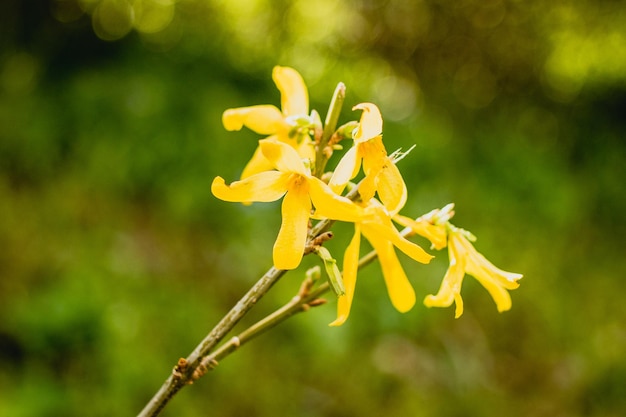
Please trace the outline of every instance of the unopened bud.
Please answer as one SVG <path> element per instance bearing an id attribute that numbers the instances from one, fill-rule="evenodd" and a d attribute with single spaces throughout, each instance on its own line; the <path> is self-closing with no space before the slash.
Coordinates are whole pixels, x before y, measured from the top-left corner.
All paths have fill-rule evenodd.
<path id="1" fill-rule="evenodd" d="M 336 261 L 331 255 L 327 248 L 322 246 L 317 249 L 317 254 L 322 260 L 329 279 L 329 283 L 331 287 L 337 296 L 345 295 L 345 286 L 344 288 L 342 277 Z"/>

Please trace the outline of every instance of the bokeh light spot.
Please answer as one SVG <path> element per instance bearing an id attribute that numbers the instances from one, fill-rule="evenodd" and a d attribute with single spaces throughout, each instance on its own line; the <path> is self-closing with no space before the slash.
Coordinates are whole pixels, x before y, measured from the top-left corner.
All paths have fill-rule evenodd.
<path id="1" fill-rule="evenodd" d="M 174 3 L 168 0 L 136 0 L 133 5 L 135 20 L 134 26 L 139 32 L 146 33 L 155 33 L 163 30 L 172 22 L 175 10 Z"/>
<path id="2" fill-rule="evenodd" d="M 120 39 L 130 32 L 133 27 L 134 19 L 134 10 L 131 4 L 126 0 L 102 0 L 95 8 L 92 18 L 92 22 L 95 33 L 101 39 L 109 41 Z"/>

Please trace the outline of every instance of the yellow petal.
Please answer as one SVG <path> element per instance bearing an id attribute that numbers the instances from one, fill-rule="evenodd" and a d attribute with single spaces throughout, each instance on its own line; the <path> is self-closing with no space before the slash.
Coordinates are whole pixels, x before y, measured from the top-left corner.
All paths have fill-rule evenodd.
<path id="1" fill-rule="evenodd" d="M 380 175 L 384 167 L 389 161 L 386 151 L 382 142 L 382 138 L 378 136 L 369 141 L 358 144 L 359 152 L 363 159 L 363 169 L 365 176 L 359 187 L 359 193 L 364 201 L 369 201 L 380 187 L 379 185 Z"/>
<path id="2" fill-rule="evenodd" d="M 359 257 L 361 233 L 359 225 L 355 223 L 355 232 L 344 254 L 343 265 L 343 282 L 345 289 L 345 294 L 338 298 L 337 313 L 337 319 L 328 325 L 333 326 L 337 326 L 341 325 L 348 319 L 350 312 L 356 284 Z"/>
<path id="3" fill-rule="evenodd" d="M 487 290 L 494 301 L 496 305 L 499 312 L 510 310 L 512 305 L 512 301 L 510 295 L 506 289 L 495 282 L 482 275 L 475 275 L 467 271 L 471 275 L 480 282 L 481 285 Z"/>
<path id="4" fill-rule="evenodd" d="M 330 219 L 349 222 L 359 222 L 363 220 L 365 216 L 364 209 L 347 198 L 338 195 L 333 192 L 327 184 L 315 177 L 308 177 L 308 180 L 310 197 L 316 210 L 315 214 L 316 218 L 321 218 L 325 217 Z"/>
<path id="5" fill-rule="evenodd" d="M 518 288 L 520 284 L 516 281 L 524 276 L 521 274 L 513 273 L 501 270 L 492 264 L 482 255 L 477 252 L 470 257 L 467 267 L 467 273 L 475 276 L 479 275 L 491 280 L 506 289 L 514 289 Z"/>
<path id="6" fill-rule="evenodd" d="M 382 203 L 392 215 L 398 213 L 405 204 L 407 199 L 407 188 L 400 172 L 394 163 L 387 157 L 387 161 L 382 168 L 378 175 L 377 193 Z"/>
<path id="7" fill-rule="evenodd" d="M 302 115 L 308 115 L 308 91 L 303 79 L 299 73 L 294 68 L 277 66 L 274 67 L 272 76 L 275 83 L 281 93 L 281 101 L 282 111 L 285 116 Z"/>
<path id="8" fill-rule="evenodd" d="M 379 135 L 382 133 L 382 128 L 383 122 L 381 114 L 377 106 L 371 103 L 362 103 L 353 107 L 353 110 L 363 110 L 359 125 L 354 134 L 354 139 L 356 143 L 366 141 Z"/>
<path id="9" fill-rule="evenodd" d="M 270 162 L 266 159 L 262 152 L 260 147 L 257 147 L 252 157 L 246 165 L 243 170 L 241 175 L 241 179 L 244 179 L 261 172 L 273 170 L 274 168 Z"/>
<path id="10" fill-rule="evenodd" d="M 437 295 L 430 295 L 425 298 L 424 303 L 427 307 L 449 307 L 454 301 L 456 305 L 455 317 L 457 318 L 461 316 L 463 312 L 463 301 L 460 294 L 462 283 L 465 273 L 465 258 L 457 250 L 453 245 L 449 245 L 449 251 L 450 265 L 444 277 Z"/>
<path id="11" fill-rule="evenodd" d="M 382 141 L 382 136 L 377 136 L 368 141 L 358 144 L 359 152 L 363 159 L 363 167 L 365 175 L 378 175 L 379 172 L 388 162 L 389 157 Z"/>
<path id="12" fill-rule="evenodd" d="M 240 130 L 244 125 L 259 134 L 273 134 L 285 129 L 286 124 L 280 110 L 271 105 L 259 105 L 247 107 L 229 109 L 224 112 L 222 118 L 224 127 L 229 131 Z"/>
<path id="13" fill-rule="evenodd" d="M 476 250 L 470 241 L 462 234 L 458 232 L 452 232 L 450 235 L 450 243 L 462 248 L 466 254 L 467 260 L 466 271 L 474 276 L 479 275 L 485 279 L 490 280 L 508 289 L 514 289 L 520 287 L 517 281 L 523 277 L 522 274 L 508 272 L 500 269 L 495 266 Z"/>
<path id="14" fill-rule="evenodd" d="M 376 191 L 378 181 L 376 180 L 378 179 L 376 175 L 366 175 L 363 179 L 359 184 L 358 191 L 362 201 L 367 202 L 374 198 Z"/>
<path id="15" fill-rule="evenodd" d="M 275 171 L 267 171 L 252 176 L 240 181 L 233 182 L 230 186 L 226 185 L 224 179 L 218 176 L 213 181 L 211 188 L 212 193 L 218 198 L 225 201 L 234 202 L 264 202 L 275 201 L 279 199 L 285 194 L 287 187 L 288 175 Z"/>
<path id="16" fill-rule="evenodd" d="M 299 143 L 301 144 L 296 143 L 294 147 L 297 151 L 297 152 L 301 159 L 307 160 L 313 163 L 315 160 L 315 145 L 307 134 L 304 139 Z M 294 144 L 292 140 L 289 140 L 291 141 L 286 143 Z"/>
<path id="17" fill-rule="evenodd" d="M 416 261 L 426 264 L 430 262 L 433 258 L 433 256 L 427 253 L 424 249 L 412 242 L 402 237 L 395 227 L 393 225 L 388 215 L 380 210 L 377 210 L 377 214 L 376 219 L 365 223 L 369 229 L 373 231 L 382 238 L 390 242 L 407 255 Z"/>
<path id="18" fill-rule="evenodd" d="M 455 311 L 455 318 L 459 318 L 463 313 L 464 307 L 462 298 L 459 291 L 458 293 L 449 283 L 456 281 L 456 278 L 450 278 L 451 275 L 458 275 L 459 273 L 449 268 L 445 276 L 438 293 L 435 295 L 428 295 L 424 300 L 424 305 L 428 307 L 449 307 L 454 302 L 456 306 Z"/>
<path id="19" fill-rule="evenodd" d="M 479 281 L 484 288 L 489 292 L 497 307 L 498 311 L 502 312 L 510 309 L 512 304 L 510 295 L 507 290 L 514 289 L 520 286 L 517 280 L 521 279 L 522 275 L 501 270 L 496 267 L 474 248 L 473 246 L 461 233 L 453 232 L 450 237 L 450 244 L 458 247 L 462 247 L 466 255 L 466 273 L 472 276 Z"/>
<path id="20" fill-rule="evenodd" d="M 404 313 L 410 310 L 415 304 L 415 293 L 395 253 L 392 243 L 380 237 L 376 232 L 372 233 L 363 225 L 362 231 L 364 235 L 377 252 L 383 274 L 390 299 L 395 308 L 399 311 Z"/>
<path id="21" fill-rule="evenodd" d="M 329 182 L 329 186 L 335 193 L 340 194 L 342 193 L 347 183 L 358 174 L 360 167 L 360 159 L 357 150 L 357 146 L 353 146 L 345 153 L 337 165 Z"/>
<path id="22" fill-rule="evenodd" d="M 301 262 L 306 241 L 311 204 L 306 187 L 293 187 L 288 191 L 283 200 L 281 209 L 282 215 L 282 221 L 280 230 L 273 248 L 273 259 L 276 269 L 287 270 L 295 269 Z"/>
<path id="23" fill-rule="evenodd" d="M 309 174 L 296 150 L 292 147 L 282 142 L 270 139 L 264 139 L 259 141 L 259 144 L 262 152 L 266 159 L 277 169 L 282 172 L 296 173 L 305 176 Z"/>
<path id="24" fill-rule="evenodd" d="M 475 251 L 470 255 L 466 271 L 474 276 L 479 275 L 483 276 L 492 280 L 499 285 L 507 289 L 514 289 L 518 288 L 520 284 L 516 282 L 524 276 L 521 274 L 504 271 L 496 267 L 481 254 Z"/>

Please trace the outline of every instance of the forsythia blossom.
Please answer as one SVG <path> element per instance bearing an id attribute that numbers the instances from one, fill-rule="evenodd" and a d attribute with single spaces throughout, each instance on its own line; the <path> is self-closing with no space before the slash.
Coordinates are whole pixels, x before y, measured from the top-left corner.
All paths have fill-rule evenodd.
<path id="1" fill-rule="evenodd" d="M 214 179 L 210 190 L 216 197 L 226 201 L 246 203 L 282 200 L 281 211 L 281 226 L 273 248 L 273 261 L 276 268 L 288 270 L 298 267 L 305 252 L 317 253 L 324 262 L 332 286 L 338 296 L 337 318 L 330 325 L 337 326 L 343 324 L 349 316 L 355 291 L 359 262 L 361 237 L 365 237 L 376 252 L 391 302 L 398 311 L 406 312 L 414 306 L 416 299 L 415 292 L 396 254 L 396 248 L 417 262 L 428 264 L 433 257 L 406 237 L 415 233 L 429 240 L 436 251 L 448 247 L 449 266 L 437 295 L 428 295 L 424 300 L 426 306 L 447 307 L 456 303 L 456 318 L 464 312 L 461 288 L 465 274 L 473 276 L 485 287 L 494 300 L 499 311 L 511 309 L 511 299 L 508 291 L 517 288 L 523 275 L 499 270 L 474 248 L 471 242 L 476 239 L 468 232 L 455 227 L 449 221 L 455 213 L 453 203 L 414 219 L 398 214 L 407 201 L 407 187 L 395 163 L 400 159 L 395 153 L 388 155 L 382 140 L 383 120 L 378 107 L 371 103 L 360 103 L 352 109 L 362 111 L 359 123 L 352 133 L 352 145 L 342 157 L 334 171 L 323 177 L 322 172 L 311 174 L 311 167 L 316 165 L 316 154 L 323 158 L 318 166 L 324 167 L 331 153 L 316 149 L 329 145 L 321 137 L 322 126 L 316 111 L 309 112 L 308 91 L 300 74 L 292 68 L 276 66 L 273 71 L 273 79 L 281 94 L 281 110 L 272 105 L 261 105 L 225 110 L 222 120 L 226 130 L 240 130 L 243 126 L 268 137 L 259 141 L 259 146 L 241 174 L 241 179 L 228 185 L 221 176 Z M 311 220 L 328 219 L 354 223 L 354 234 L 344 253 L 342 272 L 328 250 L 310 232 Z M 350 193 L 351 199 L 341 195 L 349 182 L 359 175 L 362 166 L 364 176 L 357 186 L 358 194 Z M 407 228 L 402 233 L 397 230 L 393 221 Z M 345 130 L 336 131 L 336 137 L 346 137 Z M 318 177 L 329 178 L 327 184 Z M 355 121 L 343 126 L 353 126 Z"/>
<path id="2" fill-rule="evenodd" d="M 268 202 L 277 200 L 284 196 L 282 204 L 282 224 L 273 249 L 274 266 L 279 269 L 295 269 L 300 263 L 305 246 L 309 221 L 313 202 L 318 215 L 338 220 L 353 221 L 359 220 L 363 214 L 361 208 L 348 199 L 335 194 L 325 183 L 310 174 L 310 169 L 304 164 L 295 150 L 282 142 L 270 139 L 259 140 L 259 146 L 264 156 L 275 169 L 258 173 L 227 186 L 221 177 L 215 177 L 211 189 L 214 195 L 222 200 L 234 202 Z"/>
<path id="3" fill-rule="evenodd" d="M 518 280 L 522 278 L 522 274 L 507 272 L 496 267 L 474 248 L 470 241 L 477 240 L 472 234 L 451 224 L 449 220 L 454 214 L 454 204 L 449 204 L 440 210 L 436 209 L 425 215 L 415 220 L 399 215 L 394 216 L 394 220 L 431 241 L 433 248 L 440 250 L 448 245 L 449 261 L 449 267 L 445 275 L 439 291 L 436 295 L 430 295 L 425 298 L 424 302 L 427 307 L 448 307 L 454 302 L 456 306 L 455 317 L 460 317 L 463 312 L 463 301 L 460 294 L 463 279 L 466 274 L 472 275 L 486 288 L 494 300 L 499 312 L 511 309 L 511 298 L 507 291 L 519 287 Z"/>
<path id="4" fill-rule="evenodd" d="M 510 309 L 512 303 L 508 291 L 519 287 L 518 280 L 522 278 L 522 274 L 504 271 L 496 267 L 474 248 L 470 241 L 475 239 L 469 232 L 455 227 L 448 223 L 448 249 L 450 265 L 445 275 L 439 291 L 436 295 L 430 295 L 425 298 L 424 302 L 427 307 L 448 307 L 454 302 L 456 306 L 455 317 L 460 317 L 463 312 L 463 301 L 460 294 L 462 282 L 465 274 L 469 274 L 479 281 L 482 286 L 489 292 L 496 304 L 498 311 L 502 312 Z"/>
<path id="5" fill-rule="evenodd" d="M 292 68 L 276 66 L 273 71 L 273 79 L 281 94 L 281 103 L 282 111 L 272 105 L 259 105 L 225 110 L 221 120 L 228 131 L 239 130 L 244 126 L 260 134 L 271 135 L 268 139 L 275 139 L 288 144 L 298 151 L 301 157 L 312 160 L 314 153 L 314 148 L 308 132 L 313 126 L 315 121 L 313 115 L 309 116 L 308 90 L 300 74 Z M 258 148 L 242 172 L 241 180 L 256 173 L 273 169 L 271 164 L 264 156 L 260 148 Z"/>
<path id="6" fill-rule="evenodd" d="M 363 103 L 352 108 L 363 111 L 359 125 L 353 134 L 354 146 L 348 150 L 338 164 L 330 180 L 329 184 L 335 192 L 340 193 L 351 179 L 357 176 L 362 163 L 365 176 L 359 187 L 359 193 L 364 201 L 370 201 L 376 191 L 380 199 L 388 211 L 395 214 L 404 206 L 407 198 L 407 190 L 403 179 L 397 167 L 388 155 L 382 141 L 382 117 L 378 108 L 372 103 Z"/>

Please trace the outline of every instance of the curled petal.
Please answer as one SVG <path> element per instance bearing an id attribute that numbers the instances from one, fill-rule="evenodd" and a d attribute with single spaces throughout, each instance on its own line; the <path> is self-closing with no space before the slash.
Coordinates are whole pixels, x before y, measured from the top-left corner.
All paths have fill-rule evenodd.
<path id="1" fill-rule="evenodd" d="M 459 254 L 453 246 L 449 245 L 449 251 L 450 265 L 445 275 L 437 295 L 430 295 L 425 298 L 424 303 L 427 307 L 449 307 L 454 301 L 456 305 L 455 316 L 457 318 L 461 316 L 463 312 L 463 301 L 460 294 L 462 283 L 465 273 L 465 260 L 463 254 Z"/>
<path id="2" fill-rule="evenodd" d="M 403 313 L 409 311 L 414 305 L 416 300 L 415 293 L 395 253 L 392 243 L 385 239 L 382 239 L 376 232 L 372 233 L 363 225 L 363 234 L 374 248 L 378 255 L 389 296 L 394 307 L 399 311 Z"/>
<path id="3" fill-rule="evenodd" d="M 499 269 L 478 252 L 467 238 L 462 233 L 452 232 L 450 235 L 450 244 L 462 249 L 467 257 L 467 273 L 474 276 L 479 275 L 494 282 L 508 289 L 514 289 L 520 287 L 517 281 L 524 276 L 521 274 L 509 272 Z"/>
<path id="4" fill-rule="evenodd" d="M 472 276 L 479 281 L 484 288 L 489 292 L 495 303 L 499 312 L 506 311 L 511 308 L 511 298 L 507 290 L 515 289 L 520 286 L 517 280 L 523 278 L 521 274 L 504 271 L 496 267 L 474 248 L 472 244 L 460 233 L 451 233 L 450 239 L 451 239 L 450 245 L 457 247 L 462 247 L 467 256 L 466 267 L 466 273 Z"/>
<path id="5" fill-rule="evenodd" d="M 359 126 L 353 135 L 355 142 L 359 143 L 360 142 L 366 141 L 382 134 L 382 130 L 383 122 L 381 114 L 377 106 L 371 103 L 362 103 L 353 107 L 353 110 L 363 110 L 360 121 Z"/>
<path id="6" fill-rule="evenodd" d="M 315 213 L 316 218 L 320 218 L 324 217 L 336 220 L 350 222 L 361 222 L 365 217 L 364 209 L 347 198 L 338 195 L 333 192 L 327 184 L 315 177 L 308 177 L 310 197 L 316 210 Z"/>
<path id="7" fill-rule="evenodd" d="M 407 188 L 399 170 L 395 164 L 387 157 L 387 161 L 383 166 L 378 175 L 377 193 L 381 201 L 386 208 L 392 215 L 398 213 L 406 203 L 407 197 Z"/>
<path id="8" fill-rule="evenodd" d="M 285 172 L 296 173 L 302 175 L 309 175 L 309 173 L 306 169 L 296 150 L 292 147 L 282 142 L 270 139 L 264 139 L 259 141 L 259 145 L 263 154 L 268 161 L 281 172 Z"/>
<path id="9" fill-rule="evenodd" d="M 284 174 L 277 171 L 267 171 L 252 176 L 240 181 L 236 181 L 230 184 L 230 186 L 226 185 L 224 179 L 218 176 L 213 181 L 211 188 L 212 193 L 218 198 L 225 201 L 234 202 L 266 202 L 275 201 L 281 198 L 287 190 L 288 174 Z"/>
<path id="10" fill-rule="evenodd" d="M 276 66 L 273 70 L 272 76 L 275 83 L 281 93 L 281 101 L 282 111 L 285 116 L 300 115 L 308 115 L 308 91 L 305 83 L 300 74 L 294 68 Z"/>
<path id="11" fill-rule="evenodd" d="M 361 233 L 359 224 L 355 224 L 355 232 L 344 254 L 343 265 L 343 282 L 346 293 L 338 298 L 337 313 L 337 319 L 328 325 L 333 326 L 337 326 L 341 325 L 348 319 L 350 312 L 356 284 L 359 257 Z"/>
<path id="12" fill-rule="evenodd" d="M 445 275 L 440 288 L 436 295 L 429 295 L 425 297 L 424 304 L 428 307 L 449 307 L 454 302 L 456 306 L 455 311 L 455 318 L 459 318 L 462 314 L 464 309 L 463 302 L 460 292 L 455 290 L 453 282 L 462 281 L 463 276 L 463 272 L 459 272 L 452 268 L 449 268 Z"/>
<path id="13" fill-rule="evenodd" d="M 282 221 L 280 230 L 273 248 L 273 258 L 274 264 L 277 269 L 288 270 L 295 269 L 300 264 L 306 242 L 311 203 L 306 189 L 298 187 L 290 189 L 285 196 L 283 200 L 281 209 L 282 213 Z"/>
<path id="14" fill-rule="evenodd" d="M 347 183 L 358 174 L 360 167 L 360 161 L 361 159 L 358 154 L 358 150 L 357 146 L 353 146 L 345 153 L 337 165 L 329 182 L 329 185 L 334 192 L 338 194 L 341 194 Z"/>
<path id="15" fill-rule="evenodd" d="M 223 124 L 226 129 L 230 131 L 239 130 L 245 126 L 257 133 L 262 134 L 273 134 L 285 129 L 286 124 L 279 109 L 272 105 L 259 105 L 247 107 L 229 109 L 224 112 L 222 118 Z"/>

